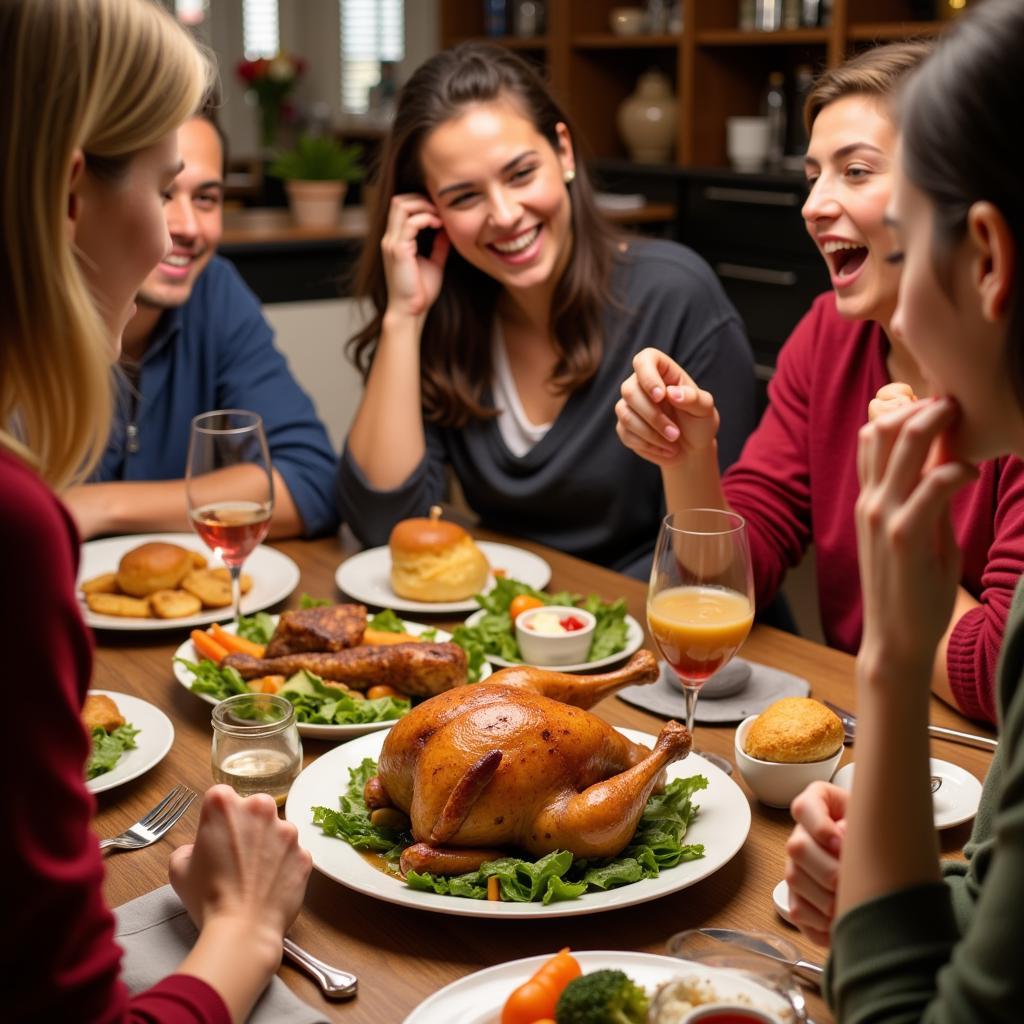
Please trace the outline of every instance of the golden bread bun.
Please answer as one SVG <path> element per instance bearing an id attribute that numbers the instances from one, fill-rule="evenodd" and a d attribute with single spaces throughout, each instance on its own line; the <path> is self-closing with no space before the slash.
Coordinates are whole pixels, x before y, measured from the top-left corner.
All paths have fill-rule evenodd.
<path id="1" fill-rule="evenodd" d="M 813 698 L 782 698 L 769 706 L 752 724 L 747 732 L 744 749 L 746 754 L 760 760 L 784 763 L 807 763 L 823 760 L 833 755 L 842 745 L 844 737 L 842 722 L 829 708 Z"/>
<path id="2" fill-rule="evenodd" d="M 182 579 L 193 569 L 193 560 L 190 551 L 176 545 L 162 542 L 148 542 L 126 553 L 119 564 L 116 583 L 124 594 L 141 598 L 160 590 L 177 588 Z"/>
<path id="3" fill-rule="evenodd" d="M 440 520 L 432 511 L 432 518 L 414 518 L 401 521 L 392 530 L 389 546 L 392 559 L 391 584 L 396 594 L 403 598 L 427 602 L 441 602 L 462 600 L 482 591 L 489 574 L 489 566 L 486 558 L 466 531 L 456 524 Z"/>

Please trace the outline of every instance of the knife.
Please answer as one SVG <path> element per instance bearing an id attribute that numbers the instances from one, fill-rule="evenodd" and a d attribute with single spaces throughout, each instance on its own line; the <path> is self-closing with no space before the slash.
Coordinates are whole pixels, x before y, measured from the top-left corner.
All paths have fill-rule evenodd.
<path id="1" fill-rule="evenodd" d="M 703 934 L 722 942 L 739 946 L 750 952 L 767 957 L 790 968 L 796 975 L 816 988 L 820 988 L 824 969 L 822 965 L 801 959 L 791 960 L 781 955 L 772 945 L 746 932 L 731 929 L 710 927 L 697 930 Z"/>
<path id="2" fill-rule="evenodd" d="M 965 732 L 935 725 L 929 723 L 928 730 L 930 735 L 950 741 L 994 751 L 999 747 L 996 739 L 979 734 Z M 842 722 L 845 731 L 852 736 L 856 729 L 856 716 L 826 700 L 825 704 L 838 715 Z"/>

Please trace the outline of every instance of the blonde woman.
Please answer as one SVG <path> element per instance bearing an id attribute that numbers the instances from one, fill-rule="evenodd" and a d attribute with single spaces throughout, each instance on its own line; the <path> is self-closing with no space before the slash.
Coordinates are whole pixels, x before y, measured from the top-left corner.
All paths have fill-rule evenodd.
<path id="1" fill-rule="evenodd" d="M 103 904 L 101 855 L 88 825 L 95 806 L 81 779 L 89 741 L 78 717 L 91 672 L 91 644 L 73 594 L 79 539 L 57 493 L 86 474 L 103 449 L 110 414 L 112 362 L 137 289 L 169 246 L 162 199 L 180 167 L 175 130 L 199 106 L 207 83 L 208 65 L 176 23 L 148 0 L 5 0 L 0 6 L 0 214 L 0 552 L 5 584 L 0 590 L 0 625 L 8 686 L 0 770 L 7 781 L 3 806 L 5 918 L 0 954 L 5 969 L 5 1016 L 7 1020 L 223 1021 L 244 1019 L 279 963 L 282 937 L 301 904 L 310 862 L 291 825 L 279 821 L 269 797 L 242 800 L 224 786 L 211 789 L 203 805 L 195 845 L 174 851 L 170 879 L 201 930 L 195 946 L 175 974 L 132 999 L 118 979 L 120 951 L 113 941 L 113 917 Z"/>

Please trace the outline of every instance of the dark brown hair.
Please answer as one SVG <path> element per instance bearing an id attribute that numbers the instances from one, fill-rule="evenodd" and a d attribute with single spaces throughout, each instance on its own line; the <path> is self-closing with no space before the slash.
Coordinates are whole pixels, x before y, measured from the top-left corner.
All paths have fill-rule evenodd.
<path id="1" fill-rule="evenodd" d="M 933 44 L 927 41 L 920 40 L 893 43 L 866 50 L 838 66 L 825 71 L 816 79 L 804 105 L 804 124 L 809 135 L 815 119 L 827 105 L 851 95 L 862 95 L 891 100 L 907 74 L 917 69 L 933 51 Z"/>
<path id="2" fill-rule="evenodd" d="M 426 135 L 463 111 L 468 104 L 507 97 L 513 101 L 554 149 L 558 148 L 557 124 L 565 123 L 575 146 L 580 144 L 568 118 L 527 63 L 506 48 L 484 43 L 468 43 L 438 54 L 421 65 L 400 92 L 394 124 L 383 148 L 378 183 L 378 196 L 356 278 L 355 294 L 371 298 L 376 313 L 367 326 L 348 339 L 347 352 L 364 375 L 369 373 L 388 299 L 380 243 L 386 228 L 391 197 L 404 193 L 427 193 L 419 156 Z M 461 427 L 473 419 L 497 415 L 483 402 L 492 377 L 491 336 L 500 284 L 462 258 L 453 248 L 448 255 L 441 292 L 425 319 L 421 344 L 421 391 L 425 417 L 443 426 Z M 564 394 L 583 386 L 597 371 L 602 357 L 602 313 L 607 304 L 607 284 L 618 236 L 597 210 L 585 170 L 577 159 L 575 179 L 569 187 L 571 196 L 572 252 L 554 291 L 549 319 L 558 357 L 551 381 Z"/>
<path id="3" fill-rule="evenodd" d="M 1017 247 L 1009 318 L 1008 369 L 1019 402 L 1024 408 L 1024 192 L 1021 181 L 1024 147 L 1018 121 L 1024 90 L 1024 5 L 1018 0 L 988 0 L 962 17 L 923 68 L 909 83 L 902 105 L 903 163 L 907 176 L 934 204 L 934 260 L 938 278 L 948 277 L 951 250 L 965 235 L 969 210 L 974 203 L 987 200 L 997 207 L 1012 233 Z"/>

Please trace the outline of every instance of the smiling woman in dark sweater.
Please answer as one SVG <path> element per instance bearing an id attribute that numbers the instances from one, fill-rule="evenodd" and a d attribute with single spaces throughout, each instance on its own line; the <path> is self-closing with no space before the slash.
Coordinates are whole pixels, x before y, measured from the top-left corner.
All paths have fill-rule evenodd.
<path id="1" fill-rule="evenodd" d="M 624 572 L 646 577 L 663 507 L 661 473 L 624 453 L 616 440 L 612 407 L 635 354 L 647 345 L 662 348 L 719 397 L 723 424 L 718 453 L 723 468 L 734 460 L 755 421 L 754 362 L 740 322 L 709 267 L 694 253 L 674 243 L 622 238 L 603 221 L 576 155 L 568 120 L 524 61 L 503 48 L 471 43 L 427 60 L 405 86 L 383 160 L 379 206 L 356 290 L 371 297 L 377 314 L 352 341 L 353 355 L 367 376 L 366 389 L 345 448 L 339 474 L 339 500 L 344 517 L 364 544 L 383 544 L 396 520 L 423 513 L 443 496 L 450 466 L 472 508 L 489 528 L 534 540 Z"/>

